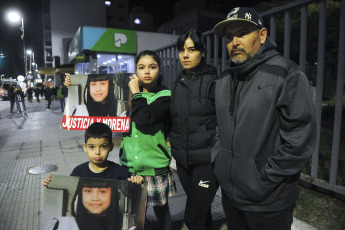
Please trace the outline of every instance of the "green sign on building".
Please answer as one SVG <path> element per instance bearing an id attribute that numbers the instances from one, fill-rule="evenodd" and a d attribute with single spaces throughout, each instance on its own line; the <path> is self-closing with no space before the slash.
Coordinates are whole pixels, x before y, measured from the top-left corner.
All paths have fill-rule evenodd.
<path id="1" fill-rule="evenodd" d="M 109 28 L 80 27 L 78 30 L 69 47 L 69 59 L 70 63 L 73 59 L 80 59 L 77 61 L 82 61 L 80 56 L 77 57 L 77 55 L 83 53 L 84 50 L 99 52 L 118 53 L 123 53 L 136 54 L 137 50 L 136 31 L 111 28 Z"/>

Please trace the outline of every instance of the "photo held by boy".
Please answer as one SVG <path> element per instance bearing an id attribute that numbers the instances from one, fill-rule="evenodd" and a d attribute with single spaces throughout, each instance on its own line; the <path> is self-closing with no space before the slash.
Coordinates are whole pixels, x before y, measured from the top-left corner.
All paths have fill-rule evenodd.
<path id="1" fill-rule="evenodd" d="M 85 142 L 83 145 L 83 151 L 87 154 L 90 161 L 82 163 L 74 168 L 70 176 L 80 177 L 80 180 L 84 178 L 119 180 L 127 180 L 137 184 L 142 184 L 144 178 L 141 176 L 134 175 L 127 170 L 127 169 L 116 163 L 108 160 L 109 153 L 113 150 L 112 132 L 109 126 L 103 123 L 95 122 L 88 127 L 85 132 Z M 79 226 L 74 229 L 90 229 L 85 226 L 85 221 L 78 221 L 78 215 L 73 216 L 67 216 L 60 219 L 59 221 L 55 218 L 49 224 L 54 227 L 51 229 L 60 229 L 58 224 L 66 226 L 66 220 L 73 220 L 72 224 L 67 222 L 67 226 Z M 98 221 L 105 225 L 104 229 L 112 229 L 113 224 L 109 224 L 113 222 Z M 49 176 L 44 180 L 43 184 L 46 188 L 52 180 L 51 175 L 47 175 Z M 100 191 L 102 194 L 104 191 Z M 68 228 L 71 229 L 75 228 Z"/>

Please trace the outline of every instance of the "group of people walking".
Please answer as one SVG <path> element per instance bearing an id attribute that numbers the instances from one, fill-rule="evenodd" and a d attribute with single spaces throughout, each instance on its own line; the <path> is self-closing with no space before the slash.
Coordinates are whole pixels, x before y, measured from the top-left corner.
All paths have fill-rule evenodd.
<path id="1" fill-rule="evenodd" d="M 171 90 L 162 85 L 161 64 L 159 56 L 151 50 L 142 51 L 136 58 L 136 73 L 130 78 L 129 87 L 131 93 L 127 113 L 132 123 L 130 132 L 124 135 L 120 148 L 120 163 L 134 175 L 143 176 L 148 183 L 148 205 L 152 205 L 160 227 L 165 230 L 173 229 L 169 210 L 168 197 L 176 193 L 175 179 L 169 167 L 171 156 L 176 160 L 178 177 L 187 196 L 184 221 L 189 230 L 212 229 L 212 220 L 211 205 L 219 185 L 222 191 L 222 202 L 229 229 L 240 230 L 268 229 L 281 230 L 291 229 L 293 217 L 293 208 L 298 197 L 300 171 L 313 152 L 316 140 L 315 114 L 310 84 L 306 77 L 296 64 L 284 57 L 276 51 L 276 44 L 269 39 L 261 17 L 253 8 L 238 7 L 231 10 L 226 19 L 218 23 L 213 30 L 214 34 L 226 38 L 226 46 L 231 62 L 229 68 L 218 76 L 217 68 L 206 63 L 206 49 L 201 32 L 191 29 L 180 35 L 177 41 L 180 62 L 183 68 L 176 78 Z"/>
<path id="2" fill-rule="evenodd" d="M 44 90 L 43 87 L 36 87 L 32 88 L 30 85 L 27 90 L 28 102 L 32 103 L 33 101 L 33 97 L 34 95 L 38 103 L 39 101 L 40 103 L 40 93 L 42 97 L 43 95 Z"/>
<path id="3" fill-rule="evenodd" d="M 33 103 L 33 96 L 35 96 L 37 102 L 40 102 L 40 95 L 45 98 L 47 102 L 47 106 L 46 110 L 51 111 L 50 107 L 54 95 L 56 95 L 56 98 L 59 100 L 61 108 L 61 112 L 64 112 L 65 104 L 65 99 L 67 96 L 67 88 L 61 85 L 56 91 L 55 94 L 53 88 L 51 87 L 34 87 L 28 86 L 27 93 L 27 99 L 29 103 Z M 10 85 L 9 88 L 8 92 L 10 104 L 10 113 L 14 113 L 13 110 L 15 102 L 17 105 L 17 111 L 20 112 L 20 107 L 19 103 L 23 103 L 23 107 L 25 108 L 25 96 L 23 91 L 20 85 Z"/>

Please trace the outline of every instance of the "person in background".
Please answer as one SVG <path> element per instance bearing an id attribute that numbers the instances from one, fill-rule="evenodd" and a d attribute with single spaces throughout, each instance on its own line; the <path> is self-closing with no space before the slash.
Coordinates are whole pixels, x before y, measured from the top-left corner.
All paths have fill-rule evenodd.
<path id="1" fill-rule="evenodd" d="M 45 87 L 43 86 L 40 87 L 40 92 L 41 98 L 44 96 L 45 92 Z"/>
<path id="2" fill-rule="evenodd" d="M 236 7 L 230 11 L 225 20 L 218 23 L 213 30 L 214 34 L 226 38 L 226 45 L 231 61 L 229 69 L 224 72 L 217 81 L 215 93 L 217 121 L 218 125 L 216 143 L 212 151 L 212 161 L 214 165 L 215 174 L 222 189 L 222 201 L 224 210 L 230 230 L 289 230 L 293 221 L 293 210 L 299 194 L 299 180 L 301 170 L 314 151 L 316 140 L 316 126 L 314 105 L 311 87 L 305 75 L 295 63 L 279 54 L 276 50 L 276 44 L 269 39 L 261 17 L 254 8 Z"/>
<path id="3" fill-rule="evenodd" d="M 64 112 L 65 104 L 65 95 L 63 93 L 63 87 L 61 84 L 59 88 L 57 91 L 57 98 L 58 98 L 60 102 L 61 110 L 62 114 Z"/>
<path id="4" fill-rule="evenodd" d="M 11 115 L 13 112 L 14 114 L 13 109 L 15 102 L 15 98 L 14 85 L 10 84 L 9 87 L 8 91 L 8 95 L 10 103 L 10 111 Z"/>
<path id="5" fill-rule="evenodd" d="M 47 109 L 45 110 L 50 111 L 51 111 L 50 107 L 52 98 L 52 85 L 48 86 L 47 86 L 45 90 L 45 99 L 46 99 L 48 103 L 47 105 Z"/>
<path id="6" fill-rule="evenodd" d="M 168 201 L 168 197 L 176 194 L 176 184 L 170 167 L 171 155 L 170 150 L 166 143 L 167 133 L 169 126 L 169 109 L 171 97 L 171 92 L 166 87 L 162 85 L 161 64 L 159 56 L 153 51 L 146 50 L 139 53 L 135 59 L 136 67 L 136 74 L 132 75 L 128 84 L 132 95 L 128 113 L 131 119 L 131 130 L 123 136 L 120 147 L 120 162 L 124 167 L 128 168 L 131 173 L 143 176 L 144 180 L 148 182 L 147 195 L 147 205 L 152 206 L 161 230 L 172 230 L 172 224 Z"/>
<path id="7" fill-rule="evenodd" d="M 33 94 L 33 90 L 30 85 L 27 90 L 28 100 L 28 102 L 32 103 Z"/>
<path id="8" fill-rule="evenodd" d="M 176 161 L 177 171 L 180 180 L 187 197 L 184 220 L 186 225 L 190 230 L 197 229 L 212 229 L 212 224 L 211 205 L 217 190 L 219 186 L 214 175 L 213 168 L 211 164 L 211 149 L 215 142 L 216 124 L 216 116 L 214 96 L 215 94 L 215 83 L 218 76 L 216 67 L 206 64 L 206 49 L 201 32 L 192 29 L 187 31 L 180 36 L 177 41 L 177 48 L 179 52 L 179 57 L 183 70 L 178 76 L 174 84 L 172 91 L 172 98 L 170 111 L 172 126 L 169 136 L 170 140 L 172 155 Z"/>
<path id="9" fill-rule="evenodd" d="M 34 93 L 38 103 L 39 101 L 40 103 L 39 93 L 40 95 L 40 89 L 37 87 L 34 88 Z"/>
<path id="10" fill-rule="evenodd" d="M 15 99 L 17 106 L 17 111 L 18 113 L 23 112 L 21 108 L 22 105 L 23 110 L 26 111 L 25 100 L 24 91 L 23 93 L 22 89 L 20 85 L 17 85 L 14 91 L 15 95 Z"/>

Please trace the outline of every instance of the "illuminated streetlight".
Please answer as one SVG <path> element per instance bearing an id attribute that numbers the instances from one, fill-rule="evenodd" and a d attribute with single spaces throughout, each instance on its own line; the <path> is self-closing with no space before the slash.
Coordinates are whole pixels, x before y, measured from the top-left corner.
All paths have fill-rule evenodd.
<path id="1" fill-rule="evenodd" d="M 10 22 L 15 23 L 19 23 L 17 22 L 21 21 L 22 25 L 20 29 L 21 29 L 22 33 L 21 35 L 21 39 L 23 42 L 24 57 L 25 73 L 26 76 L 27 71 L 26 55 L 25 51 L 25 47 L 24 30 L 24 20 L 20 13 L 18 11 L 12 10 L 8 12 L 7 17 Z"/>

